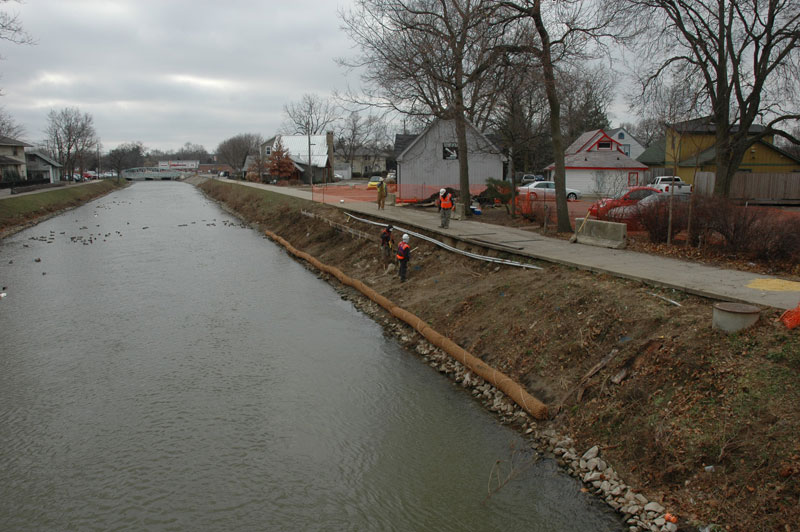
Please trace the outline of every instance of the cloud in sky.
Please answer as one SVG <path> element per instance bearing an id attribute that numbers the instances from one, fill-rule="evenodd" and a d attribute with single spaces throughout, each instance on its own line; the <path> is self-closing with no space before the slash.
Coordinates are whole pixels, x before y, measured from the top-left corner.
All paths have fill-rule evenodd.
<path id="1" fill-rule="evenodd" d="M 105 150 L 128 141 L 141 141 L 149 148 L 176 149 L 188 142 L 201 144 L 213 152 L 220 141 L 240 133 L 274 134 L 283 120 L 283 106 L 298 100 L 305 92 L 327 97 L 335 90 L 358 83 L 356 78 L 334 63 L 334 58 L 352 54 L 352 45 L 343 31 L 336 10 L 349 7 L 351 0 L 226 0 L 26 0 L 22 4 L 4 3 L 0 9 L 18 13 L 25 30 L 37 40 L 36 46 L 18 46 L 0 40 L 1 105 L 26 129 L 28 142 L 43 139 L 49 110 L 73 106 L 92 115 Z"/>

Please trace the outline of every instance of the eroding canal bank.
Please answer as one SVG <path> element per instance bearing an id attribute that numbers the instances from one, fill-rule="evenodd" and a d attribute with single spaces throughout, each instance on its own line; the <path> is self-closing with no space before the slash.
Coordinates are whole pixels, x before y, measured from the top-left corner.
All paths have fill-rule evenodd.
<path id="1" fill-rule="evenodd" d="M 3 529 L 364 530 L 620 530 L 620 522 L 549 461 L 539 459 L 519 434 L 500 425 L 457 387 L 450 386 L 334 290 L 261 236 L 238 222 L 184 183 L 139 183 L 0 241 L 0 279 L 9 292 L 0 305 L 0 330 L 4 330 L 4 348 L 0 363 L 0 468 L 0 524 Z"/>

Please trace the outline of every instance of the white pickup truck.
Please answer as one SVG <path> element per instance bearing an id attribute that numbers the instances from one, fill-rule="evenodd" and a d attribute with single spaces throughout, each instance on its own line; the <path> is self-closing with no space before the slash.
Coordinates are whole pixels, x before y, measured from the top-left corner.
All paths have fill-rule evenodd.
<path id="1" fill-rule="evenodd" d="M 671 193 L 670 189 L 673 188 L 673 194 L 689 194 L 692 192 L 693 186 L 685 182 L 683 182 L 681 178 L 676 176 L 660 176 L 655 178 L 651 186 L 665 193 Z"/>

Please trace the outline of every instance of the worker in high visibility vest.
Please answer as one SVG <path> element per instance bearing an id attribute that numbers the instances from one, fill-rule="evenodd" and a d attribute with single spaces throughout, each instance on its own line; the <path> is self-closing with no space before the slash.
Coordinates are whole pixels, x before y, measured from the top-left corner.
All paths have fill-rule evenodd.
<path id="1" fill-rule="evenodd" d="M 408 243 L 410 239 L 409 234 L 404 234 L 401 241 L 398 245 L 397 250 L 396 257 L 399 263 L 399 276 L 402 282 L 406 282 L 407 269 L 410 258 L 410 246 Z"/>
<path id="2" fill-rule="evenodd" d="M 439 196 L 436 201 L 436 204 L 439 209 L 441 219 L 440 228 L 449 228 L 449 223 L 450 217 L 454 204 L 451 193 L 447 192 L 443 187 L 439 192 Z"/>
<path id="3" fill-rule="evenodd" d="M 380 235 L 381 240 L 380 244 L 383 258 L 384 257 L 384 262 L 388 263 L 391 255 L 391 251 L 394 246 L 394 237 L 392 233 L 393 226 L 389 223 L 382 231 Z"/>

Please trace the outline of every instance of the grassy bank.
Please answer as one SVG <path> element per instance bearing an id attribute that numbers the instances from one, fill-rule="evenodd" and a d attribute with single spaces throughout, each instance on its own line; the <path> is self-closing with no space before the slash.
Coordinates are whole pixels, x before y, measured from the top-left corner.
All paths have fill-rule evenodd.
<path id="1" fill-rule="evenodd" d="M 764 311 L 757 326 L 731 336 L 711 328 L 711 301 L 677 292 L 658 290 L 640 283 L 544 263 L 542 271 L 528 271 L 469 260 L 423 242 L 414 242 L 408 283 L 399 284 L 395 273 L 382 262 L 376 243 L 337 232 L 326 223 L 300 215 L 300 207 L 340 223 L 348 223 L 339 209 L 237 185 L 208 181 L 201 188 L 244 217 L 273 230 L 304 251 L 358 279 L 421 318 L 465 348 L 526 386 L 527 390 L 559 413 L 548 423 L 560 433 L 574 436 L 579 454 L 596 444 L 625 481 L 679 516 L 686 531 L 689 523 L 719 523 L 731 531 L 794 530 L 800 519 L 800 402 L 800 333 L 775 322 L 778 311 Z M 349 222 L 356 229 L 378 234 L 375 227 Z M 590 377 L 583 378 L 601 361 L 607 362 Z M 657 295 L 680 303 L 680 308 Z"/>
<path id="2" fill-rule="evenodd" d="M 95 198 L 127 185 L 127 181 L 107 180 L 102 180 L 83 185 L 71 185 L 42 192 L 4 198 L 0 202 L 0 235 L 16 227 L 24 226 L 45 217 L 82 204 Z"/>

